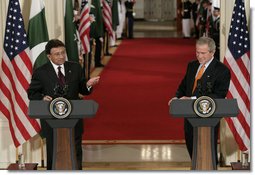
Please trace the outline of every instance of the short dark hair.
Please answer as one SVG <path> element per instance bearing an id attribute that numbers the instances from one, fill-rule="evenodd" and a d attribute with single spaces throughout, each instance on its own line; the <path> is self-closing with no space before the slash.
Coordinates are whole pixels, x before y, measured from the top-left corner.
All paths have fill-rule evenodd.
<path id="1" fill-rule="evenodd" d="M 208 4 L 211 2 L 208 0 L 203 0 L 202 3 L 203 4 L 205 3 Z"/>
<path id="2" fill-rule="evenodd" d="M 61 47 L 65 47 L 65 44 L 61 41 L 57 39 L 51 39 L 53 40 L 49 40 L 45 47 L 45 51 L 47 55 L 51 53 L 51 49 L 54 48 Z"/>

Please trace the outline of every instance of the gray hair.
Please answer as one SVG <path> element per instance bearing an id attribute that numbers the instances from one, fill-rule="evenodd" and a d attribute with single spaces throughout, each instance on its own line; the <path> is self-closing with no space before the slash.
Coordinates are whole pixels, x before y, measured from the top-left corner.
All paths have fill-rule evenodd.
<path id="1" fill-rule="evenodd" d="M 215 52 L 216 48 L 216 47 L 215 43 L 213 39 L 209 37 L 201 37 L 196 41 L 196 45 L 208 45 L 209 51 L 211 52 Z"/>

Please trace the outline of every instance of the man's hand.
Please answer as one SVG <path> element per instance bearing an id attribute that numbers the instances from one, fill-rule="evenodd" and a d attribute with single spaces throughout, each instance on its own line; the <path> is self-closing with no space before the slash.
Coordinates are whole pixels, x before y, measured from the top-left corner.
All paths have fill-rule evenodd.
<path id="1" fill-rule="evenodd" d="M 184 96 L 179 99 L 191 99 L 191 97 Z"/>
<path id="2" fill-rule="evenodd" d="M 93 86 L 99 82 L 100 77 L 98 76 L 91 78 L 87 81 L 87 85 L 88 87 Z"/>
<path id="3" fill-rule="evenodd" d="M 170 105 L 172 101 L 172 100 L 177 99 L 179 99 L 177 97 L 173 97 L 173 98 L 169 100 L 168 105 L 169 107 Z"/>
<path id="4" fill-rule="evenodd" d="M 169 100 L 168 104 L 170 107 L 170 105 L 172 101 L 172 100 L 177 99 L 179 98 L 175 97 L 173 97 L 173 98 Z M 178 99 L 192 99 L 191 98 L 191 97 L 184 96 L 182 97 Z"/>
<path id="5" fill-rule="evenodd" d="M 47 95 L 43 97 L 43 100 L 46 101 L 51 101 L 52 99 L 53 98 Z"/>

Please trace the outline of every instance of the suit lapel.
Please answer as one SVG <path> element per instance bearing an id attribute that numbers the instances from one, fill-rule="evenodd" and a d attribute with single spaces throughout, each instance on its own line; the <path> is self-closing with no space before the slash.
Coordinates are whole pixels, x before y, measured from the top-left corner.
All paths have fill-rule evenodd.
<path id="1" fill-rule="evenodd" d="M 52 79 L 52 82 L 56 82 L 56 81 L 58 78 L 55 71 L 53 66 L 52 66 L 51 62 L 46 63 L 48 64 L 46 68 L 47 69 L 47 73 L 49 78 Z"/>
<path id="2" fill-rule="evenodd" d="M 65 70 L 65 80 L 67 85 L 70 81 L 71 79 L 71 72 L 72 72 L 70 64 L 67 63 L 69 62 L 65 62 L 64 64 Z"/>
<path id="3" fill-rule="evenodd" d="M 216 59 L 213 59 L 211 63 L 210 63 L 208 67 L 205 71 L 202 77 L 200 78 L 202 79 L 206 81 L 206 80 L 211 78 L 212 76 L 213 71 L 214 73 L 215 65 L 217 61 Z"/>
<path id="4" fill-rule="evenodd" d="M 192 69 L 191 70 L 191 77 L 190 78 L 192 83 L 191 86 L 191 91 L 193 88 L 196 75 L 198 69 L 200 64 L 198 63 L 200 62 L 196 61 Z"/>

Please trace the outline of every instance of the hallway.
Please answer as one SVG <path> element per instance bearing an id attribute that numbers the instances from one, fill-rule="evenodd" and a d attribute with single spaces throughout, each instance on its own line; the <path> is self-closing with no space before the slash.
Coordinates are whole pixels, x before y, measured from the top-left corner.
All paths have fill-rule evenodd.
<path id="1" fill-rule="evenodd" d="M 181 34 L 176 31 L 176 22 L 174 21 L 139 21 L 139 20 L 134 22 L 134 37 L 137 38 L 168 38 L 172 37 L 174 38 L 183 36 Z"/>

